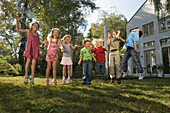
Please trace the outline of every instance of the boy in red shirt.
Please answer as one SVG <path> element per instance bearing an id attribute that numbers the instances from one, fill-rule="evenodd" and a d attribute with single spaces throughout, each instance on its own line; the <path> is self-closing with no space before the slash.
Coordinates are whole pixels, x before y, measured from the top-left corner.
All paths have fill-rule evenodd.
<path id="1" fill-rule="evenodd" d="M 96 55 L 96 61 L 95 70 L 95 74 L 100 74 L 98 73 L 105 74 L 106 71 L 105 66 L 105 60 L 106 62 L 105 55 L 105 51 L 109 51 L 108 50 L 106 47 L 102 46 L 102 42 L 104 42 L 100 39 L 96 40 L 98 39 L 96 39 L 93 41 L 95 46 L 92 50 L 91 48 L 91 53 L 95 53 Z"/>

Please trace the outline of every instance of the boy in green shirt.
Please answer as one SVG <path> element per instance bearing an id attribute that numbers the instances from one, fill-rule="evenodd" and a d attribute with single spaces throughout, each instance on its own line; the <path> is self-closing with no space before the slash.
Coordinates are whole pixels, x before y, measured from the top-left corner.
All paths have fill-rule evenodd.
<path id="1" fill-rule="evenodd" d="M 84 48 L 81 49 L 80 54 L 80 59 L 78 63 L 80 66 L 82 59 L 83 61 L 83 75 L 82 80 L 83 78 L 83 84 L 82 82 L 83 85 L 87 83 L 88 84 L 90 85 L 92 80 L 92 66 L 93 68 L 92 60 L 92 56 L 95 61 L 96 61 L 96 60 L 93 54 L 91 54 L 89 50 L 91 50 L 89 48 L 91 40 L 89 39 L 87 39 L 83 41 Z"/>

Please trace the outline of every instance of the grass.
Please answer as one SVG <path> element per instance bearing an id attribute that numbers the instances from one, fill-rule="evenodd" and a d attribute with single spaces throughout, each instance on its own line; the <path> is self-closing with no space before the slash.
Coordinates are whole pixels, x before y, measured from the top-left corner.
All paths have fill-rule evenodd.
<path id="1" fill-rule="evenodd" d="M 57 79 L 58 84 L 55 88 L 50 81 L 50 87 L 48 88 L 44 87 L 45 82 L 45 78 L 35 78 L 35 85 L 29 85 L 31 84 L 25 85 L 23 83 L 23 77 L 0 77 L 0 113 L 24 113 L 28 112 L 33 113 L 108 113 L 137 113 L 141 112 L 146 113 L 166 113 L 170 112 L 170 79 L 156 78 L 144 79 L 143 81 L 139 81 L 135 79 L 122 80 L 122 84 L 120 86 L 115 82 L 114 84 L 110 84 L 109 81 L 104 81 L 98 78 L 97 78 L 92 81 L 92 85 L 81 85 L 82 80 L 74 78 L 72 80 L 72 84 L 63 85 L 60 77 Z"/>

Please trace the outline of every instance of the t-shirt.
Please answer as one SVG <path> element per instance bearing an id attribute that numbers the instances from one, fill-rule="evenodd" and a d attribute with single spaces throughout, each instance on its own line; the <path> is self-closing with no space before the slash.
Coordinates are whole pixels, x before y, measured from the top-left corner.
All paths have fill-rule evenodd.
<path id="1" fill-rule="evenodd" d="M 126 39 L 126 48 L 131 47 L 135 48 L 134 47 L 133 41 L 137 41 L 135 42 L 137 43 L 139 39 L 139 35 L 136 31 L 132 31 L 132 33 L 131 31 Z M 136 44 L 136 46 L 137 46 L 137 45 Z M 136 48 L 137 50 L 137 47 Z"/>
<path id="2" fill-rule="evenodd" d="M 91 52 L 96 54 L 96 56 L 97 62 L 106 61 L 105 58 L 105 49 L 102 48 L 102 46 L 98 47 L 94 47 L 91 51 Z"/>
<path id="3" fill-rule="evenodd" d="M 119 50 L 119 39 L 115 38 L 117 37 L 113 37 L 111 38 L 110 39 L 110 50 L 115 50 L 115 49 Z"/>
<path id="4" fill-rule="evenodd" d="M 80 57 L 83 56 L 83 61 L 92 60 L 92 55 L 94 54 L 90 54 L 89 48 L 85 48 L 85 47 L 81 49 L 80 53 Z"/>

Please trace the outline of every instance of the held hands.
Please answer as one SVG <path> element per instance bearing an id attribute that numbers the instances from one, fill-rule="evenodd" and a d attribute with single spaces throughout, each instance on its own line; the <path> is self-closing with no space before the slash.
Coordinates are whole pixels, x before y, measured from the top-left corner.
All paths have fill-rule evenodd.
<path id="1" fill-rule="evenodd" d="M 106 47 L 104 46 L 101 47 L 104 49 L 106 49 Z"/>
<path id="2" fill-rule="evenodd" d="M 17 21 L 21 20 L 22 19 L 18 16 L 15 16 L 15 17 Z"/>
<path id="3" fill-rule="evenodd" d="M 75 44 L 75 48 L 80 46 L 76 45 Z"/>
<path id="4" fill-rule="evenodd" d="M 93 44 L 89 44 L 91 45 L 88 47 L 92 48 L 93 46 Z"/>
<path id="5" fill-rule="evenodd" d="M 46 40 L 45 39 L 42 43 L 46 45 L 48 45 L 48 41 Z"/>
<path id="6" fill-rule="evenodd" d="M 109 31 L 108 33 L 108 38 L 112 37 L 111 36 L 111 33 Z"/>
<path id="7" fill-rule="evenodd" d="M 64 48 L 60 50 L 62 51 L 60 52 L 64 52 Z"/>

